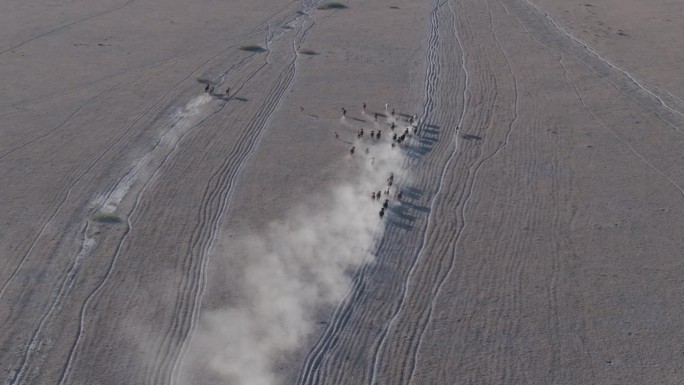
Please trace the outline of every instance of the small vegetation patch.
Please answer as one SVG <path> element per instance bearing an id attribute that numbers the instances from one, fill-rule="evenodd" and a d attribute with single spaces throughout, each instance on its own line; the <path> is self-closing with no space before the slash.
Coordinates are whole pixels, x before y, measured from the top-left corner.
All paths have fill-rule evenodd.
<path id="1" fill-rule="evenodd" d="M 249 44 L 251 45 L 243 45 L 238 48 L 241 50 L 251 52 L 262 52 L 266 51 L 266 49 L 259 45 L 253 44 Z"/>
<path id="2" fill-rule="evenodd" d="M 302 49 L 299 51 L 301 54 L 308 55 L 316 55 L 319 54 L 315 51 L 310 49 Z"/>
<path id="3" fill-rule="evenodd" d="M 344 4 L 339 2 L 327 2 L 329 3 L 325 3 L 318 6 L 317 9 L 321 10 L 338 9 L 345 9 L 348 7 Z"/>
<path id="4" fill-rule="evenodd" d="M 109 212 L 97 212 L 92 216 L 92 220 L 96 222 L 103 223 L 113 224 L 122 222 L 121 221 L 121 219 L 113 213 Z"/>

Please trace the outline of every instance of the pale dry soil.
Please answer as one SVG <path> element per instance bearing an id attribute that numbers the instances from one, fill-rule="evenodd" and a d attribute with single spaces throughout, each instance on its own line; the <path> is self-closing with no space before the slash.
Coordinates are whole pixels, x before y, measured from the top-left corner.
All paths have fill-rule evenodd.
<path id="1" fill-rule="evenodd" d="M 386 102 L 402 113 L 421 115 L 421 136 L 404 148 L 407 199 L 385 217 L 386 230 L 375 251 L 376 261 L 355 271 L 347 298 L 320 311 L 315 333 L 272 365 L 282 383 L 313 384 L 681 384 L 684 348 L 683 276 L 684 170 L 680 165 L 684 143 L 684 87 L 679 67 L 683 58 L 681 4 L 663 0 L 649 2 L 602 0 L 573 3 L 556 0 L 409 0 L 347 1 L 348 10 L 320 11 L 317 1 L 192 1 L 106 0 L 57 3 L 38 0 L 7 3 L 0 15 L 0 225 L 0 382 L 8 384 L 234 383 L 205 369 L 208 363 L 186 359 L 204 314 L 240 303 L 240 268 L 250 262 L 232 251 L 236 239 L 259 232 L 345 175 L 348 153 L 357 129 L 375 127 L 370 115 L 361 114 L 361 103 L 368 102 L 368 113 L 383 112 Z M 120 220 L 104 223 L 93 219 L 104 206 Z M 261 44 L 267 51 L 254 54 L 238 49 L 244 44 Z M 216 85 L 216 96 L 203 93 L 206 82 Z M 217 95 L 231 86 L 232 98 Z M 340 108 L 348 108 L 347 119 L 341 120 Z M 303 47 L 318 54 L 298 54 Z"/>

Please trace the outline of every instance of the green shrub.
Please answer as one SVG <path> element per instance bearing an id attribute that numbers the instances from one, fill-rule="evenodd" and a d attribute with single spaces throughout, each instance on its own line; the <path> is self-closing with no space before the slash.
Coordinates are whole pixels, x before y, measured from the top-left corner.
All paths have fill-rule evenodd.
<path id="1" fill-rule="evenodd" d="M 241 50 L 251 52 L 262 52 L 266 51 L 266 49 L 259 45 L 253 44 L 249 45 L 243 45 L 238 48 Z"/>
<path id="2" fill-rule="evenodd" d="M 111 224 L 120 223 L 121 219 L 113 213 L 109 212 L 97 212 L 92 216 L 92 220 L 96 222 L 103 223 L 107 223 Z"/>

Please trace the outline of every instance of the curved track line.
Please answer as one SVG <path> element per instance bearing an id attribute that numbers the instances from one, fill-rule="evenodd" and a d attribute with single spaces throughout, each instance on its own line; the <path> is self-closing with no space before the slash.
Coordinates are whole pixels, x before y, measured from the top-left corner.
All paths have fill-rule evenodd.
<path id="1" fill-rule="evenodd" d="M 23 42 L 11 47 L 4 50 L 0 51 L 0 55 L 20 47 L 28 43 L 40 38 L 61 30 L 96 17 L 100 16 L 117 11 L 124 8 L 136 0 L 129 0 L 121 6 L 94 14 L 75 21 L 54 29 L 24 41 Z"/>
<path id="2" fill-rule="evenodd" d="M 82 246 L 74 263 L 67 273 L 67 275 L 47 312 L 42 317 L 37 330 L 33 335 L 26 349 L 20 368 L 16 370 L 13 377 L 9 383 L 12 385 L 20 384 L 23 379 L 24 373 L 28 366 L 31 359 L 31 355 L 40 344 L 38 337 L 39 332 L 45 325 L 48 319 L 54 311 L 58 308 L 61 301 L 72 287 L 75 280 L 75 276 L 82 260 L 91 252 L 95 245 L 94 239 L 88 237 L 88 222 L 79 232 L 83 233 L 83 238 Z"/>
<path id="3" fill-rule="evenodd" d="M 356 304 L 367 296 L 363 289 L 365 282 L 365 275 L 372 266 L 369 264 L 364 264 L 356 273 L 352 279 L 352 282 L 346 294 L 334 310 L 327 328 L 322 334 L 314 346 L 309 352 L 305 358 L 297 380 L 298 385 L 318 383 L 320 377 L 321 363 L 325 354 L 336 344 L 339 333 L 347 326 Z M 387 238 L 382 236 L 379 244 L 375 248 L 377 251 L 382 249 Z M 321 18 L 320 20 L 333 16 L 337 11 L 331 13 Z"/>
<path id="4" fill-rule="evenodd" d="M 656 94 L 641 83 L 634 76 L 611 61 L 607 58 L 596 51 L 587 43 L 570 33 L 564 28 L 544 9 L 528 0 L 522 0 L 527 3 L 538 12 L 544 16 L 550 23 L 565 35 L 585 48 L 586 50 L 594 55 L 609 66 L 622 73 L 635 83 L 640 88 L 645 92 L 657 100 L 665 108 L 671 112 L 684 118 L 684 113 L 681 112 L 675 109 L 668 104 Z"/>
<path id="5" fill-rule="evenodd" d="M 131 218 L 135 213 L 140 201 L 141 196 L 143 196 L 150 182 L 155 179 L 159 171 L 166 162 L 166 161 L 175 150 L 170 152 L 159 167 L 145 185 L 137 197 L 135 206 L 127 220 L 128 227 L 120 243 L 117 247 L 116 253 L 104 278 L 98 286 L 86 300 L 81 311 L 81 320 L 79 328 L 79 333 L 73 345 L 68 359 L 63 370 L 62 375 L 60 380 L 60 384 L 64 382 L 68 376 L 72 362 L 81 338 L 84 333 L 85 312 L 91 300 L 96 297 L 105 285 L 112 272 L 123 243 L 132 229 Z M 208 117 L 204 119 L 195 126 L 196 127 L 202 124 L 208 119 L 213 116 L 224 108 L 225 103 L 221 108 L 215 111 Z M 245 82 L 250 80 L 268 63 L 265 63 L 249 78 Z M 180 143 L 180 139 L 176 146 Z M 253 147 L 249 150 L 253 150 L 254 146 Z"/>
<path id="6" fill-rule="evenodd" d="M 99 163 L 103 158 L 124 136 L 130 132 L 135 125 L 150 113 L 152 109 L 158 106 L 164 98 L 165 98 L 180 85 L 213 59 L 238 45 L 239 42 L 214 55 L 197 66 L 190 73 L 175 84 L 158 98 L 157 101 L 150 105 L 139 117 L 135 119 L 125 131 L 97 158 L 93 164 L 86 169 L 84 173 L 77 178 L 67 191 L 66 195 L 62 201 L 57 207 L 44 224 L 36 237 L 18 265 L 0 290 L 0 300 L 10 282 L 16 275 L 23 265 L 26 259 L 39 239 L 42 235 L 45 229 L 68 198 L 75 185 Z M 265 24 L 265 22 L 250 31 L 252 33 Z M 270 16 L 271 19 L 287 7 Z"/>
<path id="7" fill-rule="evenodd" d="M 191 311 L 187 334 L 182 343 L 178 354 L 171 370 L 171 384 L 178 384 L 180 367 L 192 339 L 191 336 L 199 317 L 206 281 L 206 269 L 208 262 L 208 256 L 215 241 L 220 220 L 231 199 L 235 181 L 242 173 L 247 162 L 252 156 L 266 131 L 271 116 L 279 107 L 286 92 L 290 87 L 296 75 L 297 69 L 296 63 L 299 56 L 299 48 L 316 22 L 305 28 L 303 26 L 306 20 L 302 20 L 302 24 L 298 33 L 294 35 L 291 41 L 294 56 L 281 75 L 278 84 L 281 84 L 280 90 L 275 89 L 274 99 L 264 108 L 271 110 L 263 114 L 261 119 L 254 121 L 254 127 L 259 126 L 257 135 L 248 147 L 247 152 L 238 164 L 236 169 L 232 176 L 228 172 L 218 176 L 224 181 L 219 181 L 217 188 L 224 187 L 218 194 L 219 207 L 209 233 L 209 239 L 203 242 L 198 239 L 200 262 L 199 278 L 195 292 L 194 305 Z M 278 36 L 274 32 L 266 42 L 270 47 L 271 41 Z M 303 11 L 307 17 L 315 3 Z M 297 16 L 295 20 L 301 17 Z"/>
<path id="8" fill-rule="evenodd" d="M 369 378 L 368 385 L 375 385 L 380 356 L 384 351 L 387 335 L 392 328 L 398 316 L 402 311 L 406 298 L 406 294 L 412 278 L 416 270 L 418 263 L 422 257 L 429 229 L 432 223 L 434 210 L 430 210 L 427 218 L 427 222 L 416 257 L 413 262 L 409 270 L 407 277 L 402 286 L 399 302 L 393 314 L 382 333 L 373 357 L 371 374 Z M 429 206 L 432 208 L 436 200 L 441 194 L 446 173 L 457 152 L 459 147 L 458 132 L 456 132 L 453 139 L 454 143 L 453 149 L 442 170 L 436 191 L 430 202 Z M 436 2 L 431 23 L 433 26 L 432 33 L 435 43 L 428 48 L 435 50 L 439 39 L 437 11 L 448 1 L 442 3 L 438 0 Z M 465 64 L 465 57 L 462 55 L 462 67 L 466 78 L 463 95 L 464 95 L 464 105 L 457 125 L 461 125 L 468 107 L 469 98 L 467 96 L 468 91 L 469 77 Z M 429 84 L 431 80 L 437 82 L 437 78 L 432 76 L 430 67 L 434 67 L 435 63 L 433 62 L 428 64 L 426 79 L 426 87 L 429 88 Z M 462 53 L 464 54 L 463 48 L 460 41 L 458 41 Z"/>
<path id="9" fill-rule="evenodd" d="M 682 134 L 684 134 L 684 132 L 668 121 L 661 117 L 654 107 L 645 105 L 645 104 L 634 96 L 625 92 L 619 85 L 596 70 L 591 64 L 579 57 L 575 57 L 576 60 L 581 63 L 600 78 L 609 83 L 622 95 L 630 99 L 642 107 L 644 110 L 651 111 L 659 121 Z M 542 46 L 546 47 L 555 51 L 560 52 L 558 48 L 553 47 L 539 41 L 531 33 L 517 17 L 515 17 L 516 20 L 535 42 Z M 657 101 L 669 111 L 680 117 L 684 117 L 683 115 L 672 109 L 664 105 L 664 100 Z M 680 105 L 682 104 L 681 100 L 675 97 L 667 91 L 663 89 L 659 89 L 659 91 L 668 95 L 672 100 L 679 101 Z M 656 93 L 649 93 L 639 84 L 634 81 L 634 79 L 628 76 L 629 79 L 635 84 L 637 88 L 647 92 L 646 93 L 652 96 Z M 595 56 L 597 55 L 581 42 L 577 42 L 584 48 Z M 506 11 L 506 13 L 510 15 L 510 13 L 505 5 L 499 1 Z M 602 58 L 597 56 L 600 61 L 606 63 Z M 615 68 L 608 63 L 609 68 Z M 663 98 L 657 97 L 655 99 L 661 99 Z"/>
<path id="10" fill-rule="evenodd" d="M 0 162 L 10 155 L 30 145 L 35 142 L 40 140 L 48 136 L 55 131 L 63 126 L 75 116 L 84 108 L 101 96 L 106 93 L 112 90 L 124 82 L 125 81 L 120 81 L 112 86 L 97 94 L 89 99 L 83 104 L 76 109 L 71 113 L 60 123 L 56 126 L 49 130 L 45 133 L 26 142 L 13 149 L 10 150 L 4 154 L 0 155 Z"/>
<path id="11" fill-rule="evenodd" d="M 372 264 L 366 262 L 352 278 L 352 282 L 347 292 L 334 311 L 328 326 L 312 349 L 310 350 L 305 359 L 297 381 L 296 385 L 316 384 L 320 376 L 320 366 L 324 356 L 334 345 L 340 333 L 347 325 L 355 308 L 355 304 L 366 297 L 363 289 L 365 285 L 365 276 L 371 268 Z M 372 254 L 371 249 L 382 250 L 388 238 L 383 235 L 375 247 L 371 247 L 367 252 Z M 384 229 L 384 223 L 379 223 L 375 232 L 378 233 Z"/>
<path id="12" fill-rule="evenodd" d="M 207 62 L 199 66 L 191 73 L 177 83 L 162 95 L 157 101 L 153 103 L 137 118 L 129 125 L 119 137 L 114 140 L 112 144 L 107 147 L 103 153 L 99 155 L 91 165 L 79 176 L 76 179 L 69 188 L 61 202 L 57 206 L 46 222 L 43 225 L 28 250 L 21 259 L 20 263 L 16 267 L 13 272 L 0 290 L 0 298 L 2 298 L 7 288 L 23 265 L 47 227 L 70 196 L 73 189 L 93 168 L 97 166 L 100 162 L 138 123 L 151 112 L 154 108 L 158 106 L 167 95 L 171 93 L 174 89 L 188 78 L 202 66 Z"/>
<path id="13" fill-rule="evenodd" d="M 127 227 L 122 236 L 122 240 L 118 244 L 111 262 L 103 279 L 100 283 L 88 297 L 81 308 L 80 314 L 79 331 L 77 338 L 71 348 L 70 353 L 64 368 L 58 384 L 62 384 L 66 380 L 75 351 L 82 336 L 84 327 L 85 310 L 88 306 L 89 302 L 97 295 L 104 286 L 111 275 L 122 246 L 125 240 L 132 230 L 132 226 L 131 219 L 135 214 L 140 203 L 142 196 L 151 182 L 155 180 L 159 172 L 178 147 L 178 145 L 182 140 L 186 136 L 195 128 L 201 125 L 208 119 L 223 109 L 225 105 L 193 126 L 184 133 L 176 144 L 173 150 L 166 154 L 159 166 L 148 180 L 146 181 L 136 199 L 134 206 L 126 220 Z"/>
<path id="14" fill-rule="evenodd" d="M 104 278 L 91 294 L 89 295 L 81 308 L 80 314 L 79 331 L 77 338 L 71 348 L 70 353 L 62 373 L 60 380 L 58 384 L 61 385 L 66 379 L 77 347 L 84 332 L 85 309 L 87 308 L 89 303 L 102 289 L 111 275 L 122 246 L 127 237 L 132 230 L 131 219 L 137 210 L 142 196 L 152 181 L 156 179 L 158 173 L 175 152 L 184 137 L 188 135 L 195 128 L 201 125 L 222 110 L 225 106 L 225 104 L 190 128 L 185 132 L 175 145 L 173 150 L 166 154 L 164 158 L 150 178 L 143 186 L 136 199 L 136 203 L 127 218 L 127 228 L 122 236 L 122 239 L 117 246 L 115 253 Z"/>
<path id="15" fill-rule="evenodd" d="M 194 329 L 198 316 L 206 280 L 206 269 L 208 262 L 208 256 L 215 241 L 219 223 L 227 207 L 231 198 L 235 180 L 242 174 L 244 167 L 253 154 L 261 140 L 265 132 L 265 128 L 268 124 L 268 120 L 272 114 L 278 107 L 286 90 L 288 89 L 294 74 L 292 72 L 292 78 L 284 84 L 282 89 L 278 92 L 279 96 L 275 101 L 275 105 L 271 105 L 272 109 L 265 117 L 262 121 L 262 125 L 253 141 L 251 141 L 248 147 L 247 152 L 237 166 L 236 170 L 232 176 L 216 174 L 219 179 L 216 190 L 208 200 L 218 200 L 218 210 L 211 221 L 208 240 L 197 242 L 205 244 L 199 246 L 200 263 L 199 280 L 194 291 L 195 295 L 194 306 L 189 316 L 190 320 L 188 335 Z M 181 344 L 181 351 L 174 361 L 171 377 L 171 384 L 177 383 L 179 367 L 190 341 L 186 337 Z M 294 61 L 286 68 L 286 73 L 288 68 L 295 71 Z M 278 37 L 273 33 L 272 38 Z M 211 217 L 212 214 L 205 214 Z M 221 185 L 225 188 L 220 189 Z"/>
<path id="16" fill-rule="evenodd" d="M 418 356 L 423 339 L 424 334 L 432 321 L 435 307 L 435 301 L 439 296 L 443 286 L 451 274 L 455 265 L 458 244 L 467 226 L 466 212 L 476 181 L 478 172 L 483 164 L 497 155 L 508 143 L 513 129 L 519 118 L 519 90 L 518 81 L 512 67 L 510 59 L 503 46 L 496 32 L 494 25 L 493 17 L 490 9 L 488 3 L 484 0 L 490 17 L 490 21 L 495 39 L 508 65 L 514 83 L 515 95 L 514 107 L 515 115 L 510 124 L 506 135 L 504 143 L 497 147 L 493 153 L 479 162 L 474 169 L 472 176 L 472 180 L 463 204 L 460 211 L 460 217 L 463 224 L 456 236 L 454 241 L 456 244 L 446 273 L 436 286 L 433 286 L 433 293 L 428 312 L 428 317 L 421 331 L 419 332 L 418 341 L 414 350 L 413 364 L 407 384 L 412 384 L 417 364 Z M 458 28 L 456 24 L 457 17 L 449 1 L 449 6 L 454 18 L 454 30 L 459 46 L 463 52 L 462 44 L 458 32 Z M 462 65 L 465 70 L 465 52 L 462 56 L 463 60 Z"/>
<path id="17" fill-rule="evenodd" d="M 565 76 L 567 80 L 572 86 L 578 98 L 582 104 L 596 121 L 601 126 L 608 131 L 641 160 L 678 190 L 680 194 L 684 197 L 684 189 L 662 172 L 631 146 L 628 142 L 623 139 L 613 130 L 608 127 L 593 111 L 586 103 L 582 97 L 574 81 L 568 76 L 567 70 L 563 61 L 563 56 L 560 52 L 560 57 L 559 61 L 565 70 Z"/>
<path id="18" fill-rule="evenodd" d="M 612 80 L 599 73 L 595 68 L 584 60 L 575 56 L 575 60 L 582 64 L 598 76 L 603 80 L 611 84 L 619 93 L 635 102 L 645 110 L 650 111 L 659 121 L 682 134 L 684 134 L 684 132 L 668 121 L 661 117 L 655 109 L 644 104 L 632 95 L 629 94 L 624 91 Z M 513 15 L 508 9 L 508 8 L 501 0 L 497 0 L 505 10 L 506 14 L 514 18 L 516 21 L 530 37 L 534 41 L 541 46 L 559 52 L 559 49 L 539 41 L 527 28 L 518 17 Z M 657 90 L 667 95 L 670 99 L 675 101 L 684 106 L 684 101 L 683 101 L 662 88 Z M 636 88 L 643 89 L 637 83 Z M 675 111 L 675 115 L 679 115 Z"/>
<path id="19" fill-rule="evenodd" d="M 567 68 L 563 62 L 564 54 L 558 49 L 542 43 L 537 40 L 526 28 L 520 20 L 516 18 L 518 22 L 534 41 L 543 46 L 553 50 L 559 55 L 559 62 L 564 70 L 564 75 L 566 79 L 572 86 L 578 98 L 585 108 L 599 124 L 607 130 L 629 149 L 639 158 L 671 184 L 684 196 L 684 189 L 677 184 L 668 177 L 652 164 L 623 139 L 601 121 L 584 101 L 575 83 L 569 78 Z M 553 20 L 544 10 L 527 0 L 522 0 L 528 3 L 552 22 L 554 26 L 570 38 L 583 45 L 588 50 L 615 69 L 625 74 L 643 90 L 650 94 L 662 102 L 656 95 L 644 88 L 626 72 L 603 58 L 592 50 L 581 40 L 568 33 Z M 501 0 L 498 0 L 509 15 L 510 13 Z M 676 111 L 668 108 L 672 112 L 680 116 L 684 116 Z M 583 64 L 593 71 L 588 64 L 580 61 Z"/>
<path id="20" fill-rule="evenodd" d="M 96 161 L 93 165 L 86 170 L 74 183 L 68 191 L 67 195 L 50 217 L 45 223 L 38 235 L 34 240 L 29 250 L 22 259 L 22 260 L 8 280 L 0 291 L 0 298 L 1 298 L 10 282 L 21 268 L 26 259 L 41 236 L 45 229 L 68 198 L 72 190 L 75 186 L 104 156 L 111 148 L 117 144 L 120 139 L 157 105 L 171 92 L 179 85 L 186 80 L 196 72 L 203 66 L 227 50 L 236 47 L 237 43 L 216 54 L 195 68 L 192 72 L 182 79 L 175 85 L 160 97 L 157 102 L 150 106 L 139 118 L 135 120 L 127 130 L 118 138 L 116 142 L 109 147 Z M 37 344 L 29 344 L 22 360 L 22 367 L 26 367 L 28 358 L 32 353 L 32 347 Z M 34 340 L 44 325 L 45 323 L 41 322 L 31 338 Z M 57 296 L 48 309 L 49 314 L 55 306 L 55 301 L 60 298 Z M 213 112 L 210 117 L 217 113 L 225 107 L 225 103 L 219 110 Z M 207 118 L 196 125 L 187 130 L 189 132 L 195 127 L 204 122 Z M 271 14 L 271 18 L 281 12 L 285 7 L 272 16 Z M 171 153 L 173 153 L 178 144 L 177 142 Z M 256 73 L 246 80 L 249 81 Z M 252 29 L 253 32 L 259 27 Z M 69 279 L 67 274 L 65 280 Z M 65 281 L 61 282 L 63 286 Z M 252 54 L 247 59 L 253 56 Z"/>

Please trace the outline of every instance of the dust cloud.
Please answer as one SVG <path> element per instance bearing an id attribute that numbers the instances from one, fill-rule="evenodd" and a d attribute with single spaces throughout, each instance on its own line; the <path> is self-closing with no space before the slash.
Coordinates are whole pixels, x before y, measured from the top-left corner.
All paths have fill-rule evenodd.
<path id="1" fill-rule="evenodd" d="M 316 313 L 322 306 L 338 304 L 349 290 L 352 272 L 362 265 L 374 261 L 373 251 L 384 230 L 384 223 L 379 214 L 385 199 L 394 198 L 397 192 L 395 183 L 404 179 L 400 171 L 403 158 L 400 147 L 390 147 L 390 138 L 373 142 L 357 142 L 357 150 L 345 160 L 351 172 L 320 197 L 303 200 L 317 202 L 310 206 L 293 209 L 281 220 L 271 223 L 263 234 L 252 234 L 239 241 L 239 259 L 245 262 L 241 283 L 239 303 L 233 307 L 203 313 L 184 366 L 182 377 L 195 376 L 198 370 L 212 372 L 202 374 L 223 383 L 242 385 L 275 385 L 280 383 L 272 366 L 286 354 L 302 347 L 303 343 L 314 330 Z M 394 185 L 386 196 L 389 175 L 394 175 Z M 381 199 L 371 199 L 371 192 L 383 191 Z M 370 147 L 371 153 L 365 154 L 365 147 Z"/>

